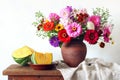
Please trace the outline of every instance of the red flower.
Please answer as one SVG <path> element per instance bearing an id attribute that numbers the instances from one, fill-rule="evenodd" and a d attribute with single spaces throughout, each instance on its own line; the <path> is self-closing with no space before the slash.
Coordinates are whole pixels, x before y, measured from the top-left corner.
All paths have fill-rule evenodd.
<path id="1" fill-rule="evenodd" d="M 43 30 L 45 31 L 49 31 L 54 29 L 54 23 L 52 22 L 46 22 L 43 26 Z"/>
<path id="2" fill-rule="evenodd" d="M 65 29 L 61 30 L 58 32 L 58 37 L 60 41 L 65 42 L 70 42 L 71 38 L 72 37 L 69 37 Z"/>
<path id="3" fill-rule="evenodd" d="M 102 48 L 106 47 L 105 46 L 105 43 L 103 42 L 102 42 L 98 45 Z"/>
<path id="4" fill-rule="evenodd" d="M 98 33 L 96 32 L 98 31 L 92 30 L 87 30 L 84 38 L 88 43 L 89 41 L 89 44 L 93 44 L 97 43 L 97 41 L 99 37 Z"/>
<path id="5" fill-rule="evenodd" d="M 81 23 L 86 23 L 87 17 L 88 19 L 88 14 L 86 13 L 82 14 L 84 13 L 79 13 L 81 14 L 77 14 L 77 18 L 78 16 L 77 21 Z"/>
<path id="6" fill-rule="evenodd" d="M 38 32 L 42 27 L 42 24 L 39 24 L 37 27 Z"/>

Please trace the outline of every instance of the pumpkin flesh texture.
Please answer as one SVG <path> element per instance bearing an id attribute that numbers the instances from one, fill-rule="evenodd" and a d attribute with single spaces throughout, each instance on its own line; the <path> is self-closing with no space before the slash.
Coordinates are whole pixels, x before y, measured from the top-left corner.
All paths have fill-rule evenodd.
<path id="1" fill-rule="evenodd" d="M 27 46 L 23 46 L 23 47 L 18 49 L 13 52 L 12 56 L 15 58 L 22 58 L 26 57 L 30 55 L 33 55 L 31 54 L 35 51 L 34 50 Z"/>
<path id="2" fill-rule="evenodd" d="M 38 52 L 40 53 L 35 53 L 35 60 L 37 64 L 51 64 L 52 62 L 52 53 L 45 53 L 45 54 Z"/>

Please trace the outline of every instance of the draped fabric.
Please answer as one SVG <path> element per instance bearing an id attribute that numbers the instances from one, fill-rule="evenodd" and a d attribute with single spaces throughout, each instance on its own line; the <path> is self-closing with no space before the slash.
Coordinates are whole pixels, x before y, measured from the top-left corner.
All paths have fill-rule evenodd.
<path id="1" fill-rule="evenodd" d="M 63 76 L 64 80 L 120 80 L 120 65 L 116 63 L 108 62 L 105 61 L 101 59 L 97 58 L 88 58 L 85 60 L 76 67 L 70 67 L 67 65 L 62 61 L 56 61 L 58 64 L 56 68 L 58 69 L 56 70 L 59 70 Z"/>

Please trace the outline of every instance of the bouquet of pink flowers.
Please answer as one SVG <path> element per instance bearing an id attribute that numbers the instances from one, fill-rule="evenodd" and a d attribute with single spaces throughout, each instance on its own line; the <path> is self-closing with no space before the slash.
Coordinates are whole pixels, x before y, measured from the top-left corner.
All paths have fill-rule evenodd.
<path id="1" fill-rule="evenodd" d="M 105 43 L 113 43 L 112 40 L 111 36 L 110 36 L 112 31 L 113 25 L 109 20 L 108 22 L 109 16 L 110 18 L 109 10 L 107 9 L 101 8 L 97 8 L 93 9 L 93 14 L 88 14 L 86 9 L 76 9 L 71 7 L 73 6 L 67 6 L 61 10 L 59 14 L 55 13 L 50 13 L 48 18 L 44 17 L 42 13 L 39 11 L 40 12 L 36 12 L 36 22 L 33 22 L 34 26 L 36 26 L 37 30 L 37 35 L 43 38 L 48 37 L 49 39 L 50 44 L 55 47 L 60 47 L 62 43 L 66 42 L 70 42 L 73 39 L 84 40 L 88 42 L 90 44 L 94 44 L 99 43 L 100 47 L 102 47 L 102 49 L 105 45 Z"/>

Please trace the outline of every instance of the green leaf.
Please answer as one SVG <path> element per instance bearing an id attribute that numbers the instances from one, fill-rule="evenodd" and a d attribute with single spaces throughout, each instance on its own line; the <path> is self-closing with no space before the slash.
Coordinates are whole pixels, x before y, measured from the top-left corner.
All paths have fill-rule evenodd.
<path id="1" fill-rule="evenodd" d="M 32 25 L 37 26 L 38 24 L 38 22 L 33 22 Z"/>
<path id="2" fill-rule="evenodd" d="M 35 17 L 40 18 L 40 17 L 44 17 L 42 13 L 40 11 L 35 13 Z"/>

